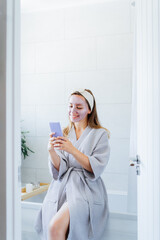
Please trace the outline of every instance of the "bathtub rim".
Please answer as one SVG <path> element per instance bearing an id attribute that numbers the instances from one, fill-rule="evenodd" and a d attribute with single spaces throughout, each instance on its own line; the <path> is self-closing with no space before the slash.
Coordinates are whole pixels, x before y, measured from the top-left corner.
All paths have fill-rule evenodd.
<path id="1" fill-rule="evenodd" d="M 113 212 L 113 211 L 111 212 L 110 210 L 109 214 L 111 218 L 118 218 L 132 220 L 137 220 L 137 214 L 133 213 L 123 212 Z M 21 204 L 21 208 L 25 209 L 29 209 L 40 210 L 42 206 L 42 203 L 32 202 L 22 201 Z"/>

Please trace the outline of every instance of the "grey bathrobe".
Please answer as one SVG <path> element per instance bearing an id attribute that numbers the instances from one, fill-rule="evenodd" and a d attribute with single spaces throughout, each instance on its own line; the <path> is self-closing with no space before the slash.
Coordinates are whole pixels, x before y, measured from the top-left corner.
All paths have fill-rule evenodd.
<path id="1" fill-rule="evenodd" d="M 37 217 L 35 228 L 42 240 L 48 240 L 48 227 L 50 221 L 66 200 L 68 203 L 70 218 L 68 240 L 86 240 L 91 239 L 96 240 L 100 240 L 106 227 L 109 215 L 108 198 L 105 186 L 100 176 L 104 170 L 109 160 L 110 152 L 110 148 L 107 131 L 103 129 L 94 129 L 87 126 L 78 140 L 73 126 L 68 136 L 69 139 L 76 148 L 83 153 L 88 156 L 93 172 L 92 173 L 83 168 L 72 155 L 64 151 L 56 150 L 57 153 L 60 157 L 60 167 L 58 172 L 49 158 L 49 166 L 51 174 L 53 178 L 50 185 L 41 209 Z"/>

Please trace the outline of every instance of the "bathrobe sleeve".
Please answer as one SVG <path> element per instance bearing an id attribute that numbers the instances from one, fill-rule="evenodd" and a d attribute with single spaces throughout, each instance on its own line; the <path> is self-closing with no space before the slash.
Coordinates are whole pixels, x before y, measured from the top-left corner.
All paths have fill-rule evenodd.
<path id="1" fill-rule="evenodd" d="M 85 169 L 83 169 L 85 177 L 86 177 L 93 181 L 97 179 L 103 172 L 105 168 L 108 163 L 110 155 L 110 147 L 108 139 L 108 135 L 106 131 L 105 130 L 97 140 L 97 143 L 96 143 L 92 153 L 91 155 L 87 155 L 89 159 L 89 161 L 93 171 L 93 173 L 90 172 Z"/>
<path id="2" fill-rule="evenodd" d="M 59 171 L 55 168 L 51 160 L 50 156 L 49 154 L 48 160 L 48 164 L 50 173 L 52 177 L 56 180 L 59 179 L 57 180 L 61 180 L 68 169 L 68 161 L 64 153 L 64 151 L 56 150 L 55 150 L 58 155 L 59 155 L 60 159 L 60 164 Z"/>

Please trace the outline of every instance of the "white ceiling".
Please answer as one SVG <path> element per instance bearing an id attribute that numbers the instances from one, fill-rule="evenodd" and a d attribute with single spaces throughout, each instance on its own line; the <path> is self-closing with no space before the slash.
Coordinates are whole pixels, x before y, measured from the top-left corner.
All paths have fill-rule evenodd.
<path id="1" fill-rule="evenodd" d="M 53 9 L 57 8 L 61 8 L 74 6 L 90 4 L 103 2 L 114 1 L 125 1 L 123 0 L 21 0 L 21 12 L 30 12 L 41 11 Z M 129 1 L 131 0 L 127 0 Z"/>

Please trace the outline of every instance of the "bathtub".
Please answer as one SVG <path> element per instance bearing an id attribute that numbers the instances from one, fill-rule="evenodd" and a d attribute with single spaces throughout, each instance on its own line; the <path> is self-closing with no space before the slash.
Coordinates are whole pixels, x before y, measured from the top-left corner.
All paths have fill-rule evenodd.
<path id="1" fill-rule="evenodd" d="M 136 213 L 128 213 L 127 210 L 127 192 L 107 190 L 107 194 L 108 192 L 108 197 L 110 213 L 110 217 L 108 222 L 108 226 L 106 226 L 106 237 L 103 239 L 112 240 L 121 240 L 120 236 L 122 235 L 122 239 L 125 240 L 131 240 L 136 240 L 137 238 L 137 218 Z M 34 229 L 34 224 L 37 214 L 40 209 L 42 205 L 43 200 L 47 192 L 43 192 L 43 193 L 21 202 L 22 236 L 22 240 L 39 240 L 39 238 L 36 233 Z"/>

